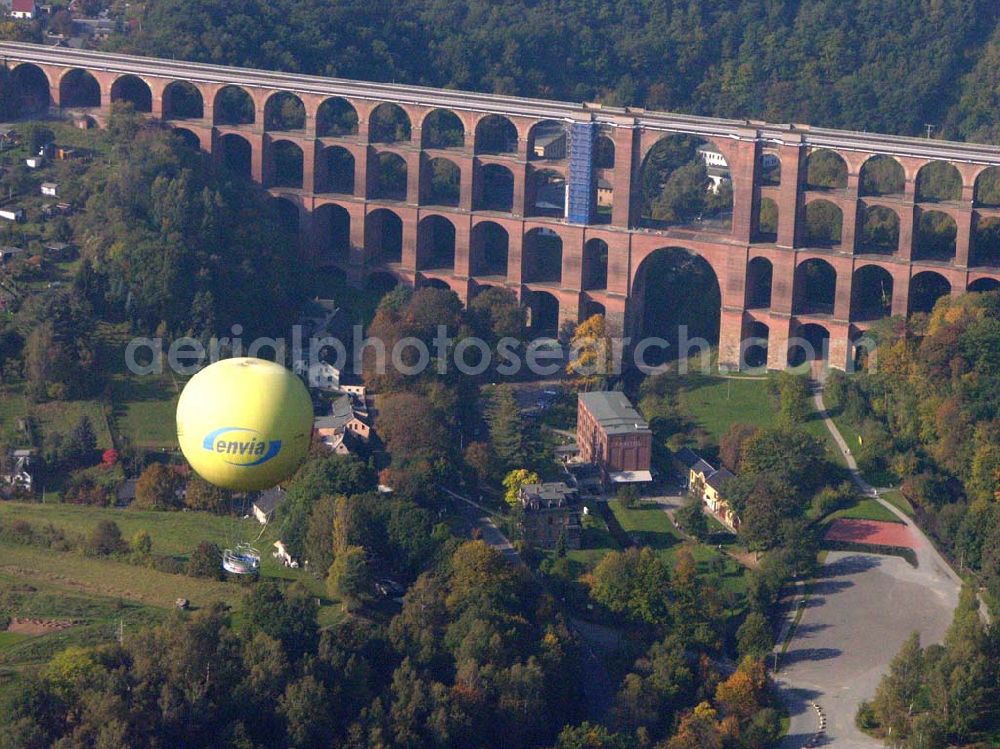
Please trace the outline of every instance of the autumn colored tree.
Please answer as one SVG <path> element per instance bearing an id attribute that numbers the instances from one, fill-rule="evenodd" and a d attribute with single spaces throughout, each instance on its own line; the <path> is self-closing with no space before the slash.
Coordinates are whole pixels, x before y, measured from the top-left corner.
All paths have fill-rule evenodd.
<path id="1" fill-rule="evenodd" d="M 181 486 L 181 479 L 171 466 L 160 463 L 153 463 L 143 471 L 136 483 L 136 495 L 133 505 L 138 508 L 162 510 L 179 509 L 181 501 L 177 494 Z"/>
<path id="2" fill-rule="evenodd" d="M 614 373 L 614 349 L 612 339 L 608 332 L 605 315 L 595 314 L 578 324 L 574 330 L 570 344 L 570 359 L 566 367 L 567 374 L 576 377 L 581 385 L 585 387 L 594 386 L 605 380 Z"/>
<path id="3" fill-rule="evenodd" d="M 535 473 L 523 468 L 510 471 L 505 477 L 502 482 L 505 490 L 504 498 L 508 505 L 512 507 L 516 506 L 519 502 L 519 494 L 522 488 L 527 485 L 540 483 L 540 477 Z"/>

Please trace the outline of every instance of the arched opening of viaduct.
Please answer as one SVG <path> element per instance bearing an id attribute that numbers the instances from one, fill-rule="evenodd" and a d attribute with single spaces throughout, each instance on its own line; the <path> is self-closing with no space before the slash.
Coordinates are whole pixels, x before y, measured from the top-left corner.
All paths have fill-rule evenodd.
<path id="1" fill-rule="evenodd" d="M 82 51 L 0 42 L 25 115 L 51 108 L 104 123 L 114 102 L 125 102 L 176 129 L 185 143 L 209 152 L 217 164 L 283 198 L 276 213 L 303 241 L 302 258 L 375 290 L 396 283 L 445 283 L 467 301 L 482 285 L 509 287 L 530 311 L 533 330 L 545 330 L 602 311 L 615 331 L 656 335 L 686 322 L 717 348 L 718 361 L 732 366 L 780 368 L 802 355 L 791 351 L 795 340 L 812 341 L 832 367 L 845 367 L 856 331 L 877 318 L 927 312 L 942 295 L 995 290 L 1000 283 L 1000 151 L 998 147 L 879 136 L 560 103 L 251 71 Z M 684 297 L 698 287 L 697 305 Z"/>

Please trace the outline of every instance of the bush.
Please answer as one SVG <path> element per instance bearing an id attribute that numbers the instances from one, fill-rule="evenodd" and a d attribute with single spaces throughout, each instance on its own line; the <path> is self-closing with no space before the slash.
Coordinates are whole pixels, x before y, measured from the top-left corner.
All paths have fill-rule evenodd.
<path id="1" fill-rule="evenodd" d="M 856 715 L 856 724 L 859 729 L 866 733 L 870 733 L 880 727 L 874 711 L 870 702 L 864 699 L 859 706 Z"/>
<path id="2" fill-rule="evenodd" d="M 108 556 L 125 550 L 127 544 L 123 541 L 120 529 L 114 521 L 108 520 L 101 520 L 91 532 L 87 541 L 87 549 L 90 553 L 101 556 Z"/>
<path id="3" fill-rule="evenodd" d="M 702 541 L 708 538 L 710 532 L 708 522 L 702 508 L 702 501 L 696 497 L 690 500 L 680 509 L 675 514 L 677 520 L 683 529 L 699 540 Z"/>
<path id="4" fill-rule="evenodd" d="M 222 553 L 219 547 L 214 542 L 202 541 L 194 551 L 188 561 L 187 566 L 187 572 L 188 576 L 220 580 L 223 579 L 222 559 Z"/>

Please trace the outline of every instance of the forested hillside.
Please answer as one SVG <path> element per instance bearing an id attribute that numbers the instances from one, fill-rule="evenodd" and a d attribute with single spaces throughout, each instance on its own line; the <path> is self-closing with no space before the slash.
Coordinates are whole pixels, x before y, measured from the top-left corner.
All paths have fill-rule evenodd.
<path id="1" fill-rule="evenodd" d="M 928 122 L 950 138 L 995 141 L 1000 135 L 996 114 L 1000 90 L 1000 6 L 992 0 L 635 0 L 607 3 L 590 0 L 417 0 L 401 3 L 384 0 L 147 0 L 138 31 L 110 40 L 111 47 L 136 53 L 371 80 L 404 82 L 513 94 L 585 100 L 728 117 L 754 118 L 920 135 Z"/>

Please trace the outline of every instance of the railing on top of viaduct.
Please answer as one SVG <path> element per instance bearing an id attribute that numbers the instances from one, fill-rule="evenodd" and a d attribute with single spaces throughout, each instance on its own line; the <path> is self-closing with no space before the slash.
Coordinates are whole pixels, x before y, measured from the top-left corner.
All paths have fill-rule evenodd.
<path id="1" fill-rule="evenodd" d="M 920 211 L 933 209 L 952 217 L 957 227 L 954 257 L 941 270 L 955 294 L 976 278 L 1000 276 L 996 268 L 968 269 L 976 217 L 1000 218 L 1000 206 L 977 206 L 976 183 L 983 170 L 1000 164 L 1000 147 L 743 120 L 731 120 L 574 103 L 393 84 L 365 82 L 7 42 L 1 42 L 0 63 L 12 66 L 30 62 L 48 78 L 51 102 L 60 104 L 63 78 L 73 70 L 86 70 L 99 81 L 101 110 L 109 106 L 115 81 L 126 75 L 139 77 L 149 89 L 153 115 L 163 115 L 165 90 L 176 81 L 194 84 L 202 97 L 204 116 L 192 125 L 211 131 L 217 127 L 216 96 L 225 86 L 239 86 L 251 96 L 257 113 L 253 126 L 236 126 L 260 145 L 252 149 L 253 176 L 266 183 L 268 169 L 264 121 L 268 99 L 282 91 L 301 99 L 306 113 L 305 133 L 271 132 L 271 140 L 287 139 L 308 148 L 302 187 L 315 199 L 313 167 L 323 143 L 316 133 L 316 115 L 325 100 L 345 98 L 358 114 L 359 132 L 352 148 L 410 149 L 406 164 L 417 165 L 408 181 L 406 203 L 421 206 L 421 154 L 426 150 L 419 134 L 425 118 L 440 108 L 458 115 L 465 130 L 465 144 L 453 153 L 461 166 L 462 196 L 457 212 L 472 211 L 474 160 L 480 157 L 476 142 L 477 124 L 488 115 L 506 116 L 518 131 L 517 153 L 507 167 L 515 176 L 513 217 L 526 223 L 578 224 L 628 256 L 615 268 L 609 266 L 605 294 L 586 293 L 582 277 L 585 234 L 563 254 L 560 302 L 561 317 L 583 314 L 575 296 L 599 300 L 609 313 L 624 315 L 626 302 L 637 289 L 638 269 L 660 241 L 638 228 L 637 194 L 643 160 L 657 142 L 668 134 L 691 134 L 714 144 L 727 160 L 735 192 L 730 236 L 702 234 L 696 247 L 712 264 L 722 287 L 724 313 L 743 315 L 743 322 L 723 322 L 723 339 L 735 337 L 724 328 L 790 319 L 807 290 L 798 282 L 797 265 L 825 252 L 802 242 L 805 207 L 817 200 L 827 201 L 842 211 L 841 241 L 826 249 L 842 257 L 829 259 L 836 268 L 837 292 L 831 318 L 846 325 L 852 320 L 852 276 L 862 265 L 850 257 L 859 253 L 855 235 L 859 217 L 868 206 L 886 206 L 900 219 L 898 245 L 892 257 L 869 261 L 888 269 L 902 294 L 893 299 L 892 312 L 908 312 L 909 277 L 922 269 L 911 259 Z M 534 126 L 544 120 L 559 120 L 574 126 L 587 125 L 611 137 L 615 156 L 611 170 L 613 202 L 610 226 L 591 226 L 587 211 L 558 220 L 528 216 L 529 171 L 533 165 L 529 152 Z M 961 199 L 947 203 L 921 202 L 916 186 L 921 168 L 936 160 L 953 164 L 962 179 Z M 402 106 L 413 126 L 411 143 L 375 144 L 368 139 L 367 118 L 377 105 L 387 102 Z M 899 194 L 881 197 L 860 195 L 859 180 L 865 162 L 880 154 L 894 158 L 905 174 L 905 189 Z M 844 161 L 848 181 L 844 189 L 818 190 L 806 186 L 806 165 L 810 152 L 828 148 Z M 774 263 L 774 297 L 766 314 L 749 303 L 751 264 L 756 256 Z M 763 200 L 771 200 L 778 213 L 776 238 L 766 242 L 755 236 Z M 762 153 L 772 152 L 780 162 L 781 180 L 776 187 L 762 184 Z M 355 166 L 362 180 L 353 197 L 369 200 L 365 160 Z M 420 270 L 413 258 L 419 239 L 409 225 L 405 244 L 412 245 L 407 270 Z M 521 238 L 511 237 L 512 262 L 521 263 Z M 466 246 L 463 268 L 453 267 L 453 276 L 467 280 L 470 276 Z M 742 262 L 735 264 L 719 253 L 733 250 L 743 245 Z M 522 284 L 520 267 L 508 272 L 508 284 Z M 367 246 L 367 236 L 352 229 L 351 242 Z M 573 202 L 574 166 L 569 159 L 567 181 Z M 202 143 L 212 150 L 216 135 L 202 136 Z M 588 162 L 586 179 L 594 186 L 594 168 Z M 790 260 L 781 256 L 781 250 L 794 249 Z M 606 233 L 624 230 L 624 237 L 613 238 Z"/>

